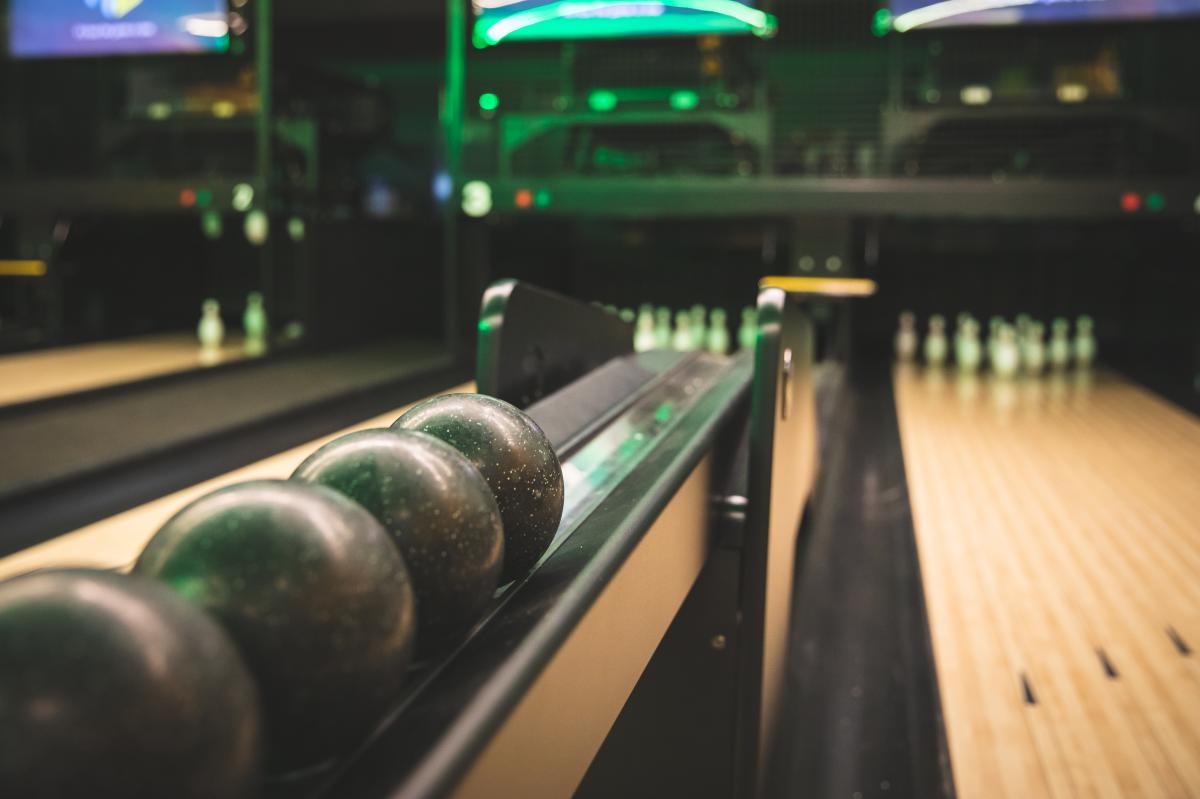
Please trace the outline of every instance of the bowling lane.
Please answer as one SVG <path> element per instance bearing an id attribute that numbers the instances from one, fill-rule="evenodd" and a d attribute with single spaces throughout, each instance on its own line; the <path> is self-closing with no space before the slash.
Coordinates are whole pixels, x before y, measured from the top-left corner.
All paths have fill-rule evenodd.
<path id="1" fill-rule="evenodd" d="M 1034 380 L 1000 381 L 904 368 L 895 373 L 896 403 L 954 779 L 959 797 L 1200 796 L 1200 666 L 1192 652 L 1200 637 L 1200 420 L 1112 373 L 1058 375 Z"/>
<path id="2" fill-rule="evenodd" d="M 118 385 L 242 360 L 248 357 L 239 337 L 228 337 L 214 356 L 203 357 L 193 333 L 168 333 L 9 355 L 0 358 L 0 407 Z"/>
<path id="3" fill-rule="evenodd" d="M 298 465 L 318 447 L 337 437 L 357 430 L 388 426 L 416 401 L 243 467 L 107 518 L 0 560 L 0 580 L 34 569 L 71 566 L 125 569 L 131 566 L 146 543 L 168 518 L 189 502 L 220 487 L 247 480 L 287 478 Z M 474 383 L 465 383 L 438 393 L 470 392 L 474 390 Z"/>

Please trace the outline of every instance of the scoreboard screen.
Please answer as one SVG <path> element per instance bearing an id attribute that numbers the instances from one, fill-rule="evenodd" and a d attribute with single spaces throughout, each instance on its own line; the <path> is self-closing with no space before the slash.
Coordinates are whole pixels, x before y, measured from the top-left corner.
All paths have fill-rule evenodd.
<path id="1" fill-rule="evenodd" d="M 1076 22 L 1114 20 L 1143 20 L 1194 15 L 1200 15 L 1200 0 L 891 0 L 893 27 L 900 32 L 919 28 L 984 25 L 1016 25 L 1030 23 Z"/>
<path id="2" fill-rule="evenodd" d="M 9 0 L 9 52 L 16 58 L 33 58 L 184 53 L 225 52 L 229 44 L 227 0 Z"/>
<path id="3" fill-rule="evenodd" d="M 475 12 L 474 41 L 479 48 L 494 45 L 503 41 L 641 37 L 648 36 L 683 36 L 713 34 L 752 34 L 762 37 L 772 36 L 776 28 L 775 18 L 760 9 L 756 0 L 472 0 Z"/>

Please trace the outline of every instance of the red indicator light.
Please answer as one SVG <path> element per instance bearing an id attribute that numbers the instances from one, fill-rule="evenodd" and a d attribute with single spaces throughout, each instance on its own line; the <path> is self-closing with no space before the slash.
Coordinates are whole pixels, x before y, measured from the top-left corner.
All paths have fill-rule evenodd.
<path id="1" fill-rule="evenodd" d="M 515 203 L 518 208 L 525 209 L 532 207 L 534 200 L 534 196 L 532 191 L 528 189 L 519 189 L 515 195 Z"/>
<path id="2" fill-rule="evenodd" d="M 1123 211 L 1132 213 L 1140 209 L 1142 201 L 1140 195 L 1135 192 L 1128 192 L 1123 194 L 1120 200 L 1120 204 Z"/>
<path id="3" fill-rule="evenodd" d="M 183 190 L 180 192 L 179 199 L 180 205 L 185 208 L 195 207 L 197 200 L 196 192 L 192 189 L 188 188 Z"/>

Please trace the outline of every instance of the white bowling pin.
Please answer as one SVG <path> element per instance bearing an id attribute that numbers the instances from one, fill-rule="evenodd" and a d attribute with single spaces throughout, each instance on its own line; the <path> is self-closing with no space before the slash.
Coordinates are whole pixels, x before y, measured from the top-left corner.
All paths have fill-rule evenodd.
<path id="1" fill-rule="evenodd" d="M 912 312 L 906 311 L 900 314 L 899 327 L 895 337 L 895 348 L 897 359 L 903 362 L 910 362 L 915 358 L 918 345 L 918 335 L 916 327 L 916 317 Z"/>
<path id="2" fill-rule="evenodd" d="M 1097 347 L 1094 337 L 1094 325 L 1091 317 L 1084 315 L 1078 318 L 1076 324 L 1076 334 L 1074 342 L 1074 356 L 1076 364 L 1079 368 L 1089 368 L 1095 359 Z"/>
<path id="3" fill-rule="evenodd" d="M 758 324 L 757 323 L 757 313 L 755 309 L 747 307 L 742 310 L 741 319 L 741 324 L 738 334 L 738 343 L 740 349 L 749 350 L 753 350 L 757 341 Z"/>
<path id="4" fill-rule="evenodd" d="M 978 369 L 982 360 L 982 346 L 979 340 L 979 324 L 973 319 L 968 317 L 963 323 L 959 334 L 956 338 L 956 362 L 960 371 L 967 373 L 975 373 Z"/>
<path id="5" fill-rule="evenodd" d="M 634 348 L 636 352 L 643 352 L 656 349 L 658 344 L 655 328 L 655 322 L 652 310 L 643 308 L 637 319 L 634 340 Z"/>
<path id="6" fill-rule="evenodd" d="M 1026 335 L 1021 347 L 1022 363 L 1024 370 L 1029 374 L 1035 376 L 1041 374 L 1045 366 L 1046 358 L 1046 348 L 1044 340 L 1044 327 L 1041 322 L 1031 321 L 1026 325 Z"/>
<path id="7" fill-rule="evenodd" d="M 219 352 L 225 333 L 224 325 L 220 315 L 220 305 L 216 299 L 206 299 L 202 305 L 202 315 L 198 325 L 197 332 L 202 352 L 207 355 L 212 355 Z"/>
<path id="8" fill-rule="evenodd" d="M 948 353 L 948 343 L 945 331 L 945 319 L 940 315 L 934 315 L 930 317 L 928 330 L 924 344 L 924 357 L 929 366 L 940 366 L 944 364 Z"/>
<path id="9" fill-rule="evenodd" d="M 243 327 L 245 335 L 245 348 L 248 353 L 258 354 L 264 351 L 266 346 L 268 327 L 268 321 L 263 302 L 263 298 L 260 292 L 251 292 L 247 298 L 247 303 L 243 318 Z"/>
<path id="10" fill-rule="evenodd" d="M 1069 322 L 1065 319 L 1060 317 L 1054 319 L 1052 323 L 1052 335 L 1048 350 L 1048 359 L 1052 368 L 1056 370 L 1063 370 L 1068 366 L 1071 358 L 1071 345 L 1069 339 Z"/>
<path id="11" fill-rule="evenodd" d="M 1004 324 L 999 330 L 994 350 L 994 357 L 992 361 L 992 369 L 996 376 L 1005 379 L 1011 378 L 1016 375 L 1020 364 L 1020 354 L 1014 327 Z"/>
<path id="12" fill-rule="evenodd" d="M 727 324 L 726 312 L 722 309 L 717 308 L 712 310 L 710 317 L 710 324 L 706 338 L 706 349 L 711 353 L 721 355 L 727 354 L 730 348 L 730 339 Z"/>
<path id="13" fill-rule="evenodd" d="M 669 349 L 672 345 L 672 337 L 671 314 L 670 309 L 666 307 L 659 307 L 655 312 L 655 330 L 656 348 L 661 349 Z"/>
<path id="14" fill-rule="evenodd" d="M 680 311 L 676 313 L 675 322 L 675 329 L 672 340 L 672 346 L 674 350 L 687 352 L 696 349 L 693 335 L 691 329 L 691 315 L 686 311 Z"/>

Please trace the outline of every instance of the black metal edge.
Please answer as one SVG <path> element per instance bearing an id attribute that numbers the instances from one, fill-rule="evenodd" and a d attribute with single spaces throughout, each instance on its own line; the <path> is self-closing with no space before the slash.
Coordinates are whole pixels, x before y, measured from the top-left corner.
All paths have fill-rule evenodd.
<path id="1" fill-rule="evenodd" d="M 403 797 L 414 799 L 445 796 L 451 792 L 501 725 L 706 453 L 749 390 L 749 358 L 738 358 L 719 382 L 691 409 L 646 459 L 635 468 L 571 535 L 510 597 L 507 608 L 479 631 L 441 675 L 439 695 L 418 703 L 356 759 L 321 795 L 343 797 Z"/>
<path id="2" fill-rule="evenodd" d="M 754 380 L 751 392 L 746 521 L 743 537 L 742 587 L 739 605 L 742 614 L 738 673 L 737 730 L 735 739 L 734 796 L 750 798 L 757 795 L 761 704 L 767 538 L 771 503 L 771 482 L 776 406 L 779 389 L 777 364 L 779 359 L 787 295 L 780 289 L 766 288 L 759 291 L 757 306 L 759 330 L 754 355 Z"/>
<path id="3" fill-rule="evenodd" d="M 609 361 L 633 351 L 633 326 L 614 315 L 586 303 L 514 279 L 503 279 L 492 284 L 484 293 L 481 304 L 476 362 L 476 381 L 479 391 L 524 408 L 554 393 Z"/>
<path id="4" fill-rule="evenodd" d="M 894 385 L 890 378 L 884 382 L 891 401 L 887 404 L 891 411 L 879 420 L 886 425 L 899 457 L 900 469 L 896 478 L 903 497 L 903 505 L 908 512 L 894 522 L 906 527 L 906 540 L 911 547 L 912 557 L 913 612 L 919 631 L 919 642 L 911 642 L 920 651 L 910 650 L 909 655 L 913 664 L 925 663 L 928 667 L 918 672 L 928 679 L 918 688 L 928 693 L 926 699 L 932 709 L 938 774 L 941 799 L 953 799 L 957 796 L 941 698 L 941 692 L 925 593 L 923 574 L 912 511 L 911 500 L 899 427 L 899 416 L 894 397 Z M 910 706 L 909 721 L 917 717 Z"/>
<path id="5" fill-rule="evenodd" d="M 330 398 L 261 421 L 229 428 L 208 436 L 175 445 L 49 483 L 3 500 L 0 506 L 0 558 L 9 555 L 152 500 L 231 471 L 468 380 L 470 376 L 466 367 L 447 364 L 389 383 Z"/>

